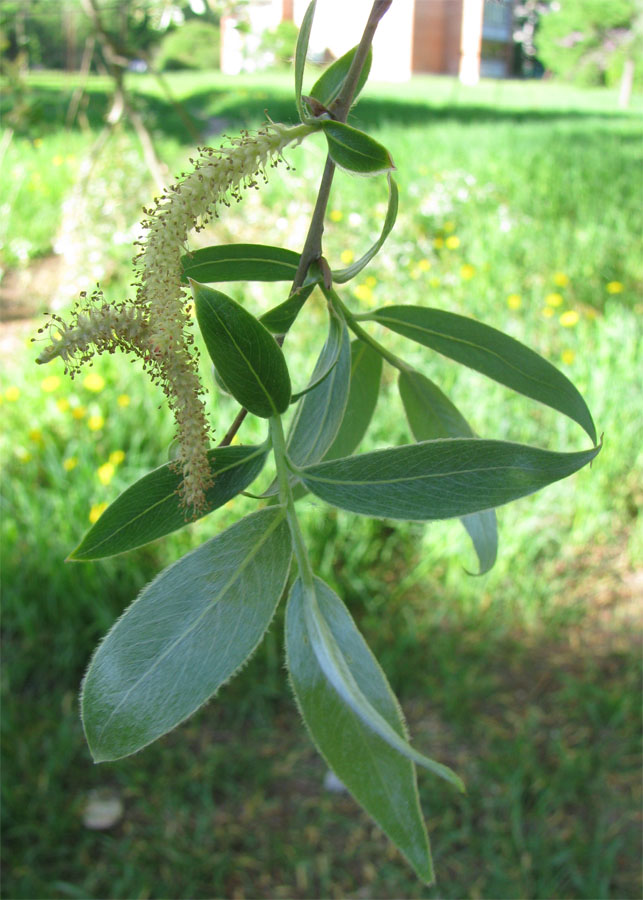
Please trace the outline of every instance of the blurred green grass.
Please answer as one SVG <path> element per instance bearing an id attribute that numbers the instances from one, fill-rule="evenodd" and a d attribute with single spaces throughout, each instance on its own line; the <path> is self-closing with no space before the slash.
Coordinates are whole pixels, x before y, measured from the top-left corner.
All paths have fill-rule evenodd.
<path id="1" fill-rule="evenodd" d="M 281 658 L 280 616 L 250 665 L 188 724 L 133 759 L 94 768 L 83 743 L 74 694 L 94 644 L 145 583 L 163 566 L 252 507 L 245 498 L 149 548 L 96 564 L 63 564 L 93 516 L 131 481 L 167 459 L 174 429 L 157 393 L 127 361 L 109 357 L 72 383 L 53 365 L 40 370 L 23 342 L 28 328 L 12 327 L 2 379 L 4 686 L 5 896 L 17 897 L 321 897 L 633 897 L 639 895 L 639 723 L 637 561 L 641 559 L 641 389 L 640 119 L 615 111 L 614 94 L 533 83 L 486 83 L 469 90 L 448 79 L 418 79 L 406 87 L 371 87 L 353 115 L 394 154 L 401 186 L 400 220 L 380 257 L 344 294 L 355 310 L 399 301 L 434 305 L 474 315 L 528 343 L 564 369 L 583 391 L 606 443 L 593 468 L 500 511 L 501 550 L 497 567 L 482 579 L 471 578 L 472 552 L 458 522 L 396 526 L 349 516 L 303 499 L 302 514 L 316 564 L 349 605 L 403 702 L 417 745 L 458 769 L 470 788 L 464 799 L 422 774 L 419 785 L 434 845 L 439 886 L 423 890 L 350 799 L 323 791 L 324 766 L 312 749 L 289 700 Z M 127 262 L 136 219 L 152 194 L 135 140 L 123 130 L 99 162 L 80 205 L 64 208 L 107 103 L 106 82 L 93 78 L 88 86 L 90 132 L 61 130 L 74 80 L 41 72 L 31 79 L 42 114 L 40 126 L 13 136 L 0 171 L 6 238 L 3 266 L 8 280 L 61 249 L 71 284 L 99 271 L 109 297 L 123 296 L 131 277 Z M 442 384 L 482 436 L 528 441 L 558 449 L 582 447 L 581 435 L 562 418 L 396 337 L 379 333 L 398 353 Z M 199 236 L 201 243 L 246 240 L 301 246 L 324 153 L 315 139 L 287 156 L 295 171 L 271 174 L 270 182 Z M 228 131 L 258 125 L 266 108 L 274 119 L 292 118 L 293 106 L 283 77 L 176 76 L 171 83 L 198 125 Z M 386 191 L 381 181 L 338 177 L 332 195 L 326 254 L 335 267 L 363 251 L 377 234 Z M 177 116 L 148 78 L 132 78 L 164 162 L 178 172 L 191 152 Z M 296 382 L 305 383 L 324 323 L 323 301 L 314 295 L 285 346 Z M 390 369 L 364 450 L 410 440 Z M 88 790 L 106 788 L 121 797 L 126 815 L 110 832 L 90 832 L 81 822 Z M 230 289 L 255 312 L 280 299 L 277 289 Z M 213 420 L 221 436 L 236 412 L 229 399 L 212 396 Z M 261 437 L 261 424 L 247 423 L 239 438 L 248 442 Z M 102 239 L 87 245 L 93 225 Z"/>

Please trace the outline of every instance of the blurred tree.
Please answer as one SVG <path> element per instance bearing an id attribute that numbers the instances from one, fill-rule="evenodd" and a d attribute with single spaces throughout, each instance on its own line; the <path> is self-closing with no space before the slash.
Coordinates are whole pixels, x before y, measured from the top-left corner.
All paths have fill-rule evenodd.
<path id="1" fill-rule="evenodd" d="M 20 57 L 25 66 L 72 70 L 79 68 L 87 41 L 91 36 L 93 27 L 81 0 L 3 0 L 0 4 L 0 32 L 4 37 L 5 52 L 9 61 Z M 133 59 L 144 59 L 159 42 L 163 35 L 194 19 L 217 26 L 221 16 L 240 4 L 227 0 L 126 0 L 102 0 L 98 5 L 103 30 L 114 46 L 119 48 L 119 55 Z M 91 68 L 97 68 L 95 59 Z"/>
<path id="2" fill-rule="evenodd" d="M 536 39 L 537 53 L 543 64 L 555 74 L 586 85 L 615 85 L 621 82 L 620 104 L 627 105 L 635 77 L 635 65 L 643 50 L 643 0 L 562 0 L 549 4 L 549 10 L 542 16 Z M 643 73 L 639 72 L 635 82 L 643 86 Z"/>
<path id="3" fill-rule="evenodd" d="M 276 64 L 281 65 L 290 65 L 294 57 L 299 30 L 293 21 L 287 20 L 282 22 L 273 29 L 268 30 L 263 33 L 261 39 L 260 52 L 264 53 L 266 52 L 272 55 Z"/>
<path id="4" fill-rule="evenodd" d="M 159 47 L 155 59 L 156 67 L 162 71 L 182 69 L 199 69 L 203 70 L 219 68 L 220 59 L 220 32 L 218 26 L 205 22 L 195 20 L 189 21 L 166 34 Z"/>

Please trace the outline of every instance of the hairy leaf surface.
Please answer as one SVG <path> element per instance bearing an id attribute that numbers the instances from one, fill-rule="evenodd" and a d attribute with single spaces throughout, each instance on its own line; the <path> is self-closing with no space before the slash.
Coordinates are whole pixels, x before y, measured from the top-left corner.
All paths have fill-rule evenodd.
<path id="1" fill-rule="evenodd" d="M 292 551 L 289 533 L 281 507 L 272 507 L 252 514 L 167 568 L 147 587 L 111 629 L 92 660 L 82 688 L 82 718 L 89 747 L 96 762 L 118 759 L 135 752 L 169 731 L 193 713 L 232 676 L 256 648 L 272 618 L 287 579 Z"/>
<path id="2" fill-rule="evenodd" d="M 411 306 L 388 306 L 364 316 L 477 371 L 531 398 L 539 401 L 563 413 L 581 425 L 595 445 L 596 430 L 589 410 L 578 390 L 558 369 L 523 344 L 500 331 L 475 320 L 442 310 Z"/>
<path id="3" fill-rule="evenodd" d="M 419 804 L 414 764 L 391 746 L 366 723 L 333 685 L 314 651 L 307 607 L 309 602 L 301 579 L 297 579 L 291 591 L 286 614 L 286 641 L 287 663 L 296 699 L 311 737 L 325 760 L 357 800 L 405 855 L 421 879 L 427 883 L 434 880 L 429 845 Z M 356 689 L 366 704 L 402 742 L 406 742 L 407 734 L 401 710 L 384 674 L 356 627 L 345 606 L 333 591 L 319 579 L 315 579 L 315 600 L 326 631 L 345 664 L 350 660 L 350 670 Z"/>
<path id="4" fill-rule="evenodd" d="M 269 330 L 240 305 L 223 293 L 193 281 L 191 285 L 195 301 L 197 320 L 209 353 L 216 368 L 230 392 L 240 404 L 256 415 L 266 418 L 285 411 L 290 403 L 291 389 L 290 379 L 284 355 Z"/>
<path id="5" fill-rule="evenodd" d="M 303 483 L 313 493 L 329 503 L 348 510 L 370 516 L 411 520 L 432 520 L 466 515 L 501 505 L 529 494 L 580 469 L 596 456 L 601 448 L 569 453 L 555 452 L 520 444 L 494 440 L 457 438 L 418 443 L 320 463 L 295 470 Z"/>
<path id="6" fill-rule="evenodd" d="M 353 174 L 370 176 L 387 172 L 395 168 L 391 157 L 387 149 L 365 133 L 345 124 L 329 120 L 322 123 L 322 127 L 327 139 L 329 154 L 337 166 Z"/>
<path id="7" fill-rule="evenodd" d="M 423 375 L 409 368 L 400 372 L 398 380 L 398 387 L 413 436 L 419 441 L 423 441 L 455 437 L 474 437 L 474 433 L 466 420 L 455 406 L 437 386 Z M 479 561 L 479 574 L 483 574 L 493 567 L 497 556 L 498 542 L 496 516 L 493 510 L 489 509 L 460 518 L 472 541 Z"/>
<path id="8" fill-rule="evenodd" d="M 259 321 L 274 334 L 285 334 L 291 327 L 304 304 L 314 289 L 315 285 L 305 284 L 299 288 L 284 301 L 271 309 L 260 317 Z"/>
<path id="9" fill-rule="evenodd" d="M 181 261 L 183 272 L 181 280 L 185 283 L 192 279 L 201 283 L 216 283 L 240 281 L 276 282 L 293 280 L 299 263 L 299 254 L 289 250 L 268 245 L 241 244 L 219 245 L 202 248 L 182 256 Z"/>
<path id="10" fill-rule="evenodd" d="M 344 415 L 350 386 L 350 342 L 346 327 L 335 314 L 331 314 L 328 336 L 309 382 L 314 383 L 322 373 L 326 372 L 330 363 L 334 362 L 332 369 L 325 379 L 300 400 L 290 427 L 287 442 L 288 456 L 298 466 L 321 460 L 335 438 Z"/>
<path id="11" fill-rule="evenodd" d="M 336 100 L 340 93 L 358 48 L 356 46 L 340 57 L 327 67 L 311 89 L 310 95 L 327 108 Z M 354 95 L 354 103 L 363 88 L 368 78 L 372 63 L 372 50 L 370 47 L 358 80 Z"/>
<path id="12" fill-rule="evenodd" d="M 70 555 L 71 560 L 88 560 L 112 556 L 141 546 L 183 527 L 186 523 L 186 510 L 182 507 L 179 491 L 183 475 L 169 463 L 154 470 L 126 489 L 105 511 L 83 538 L 80 544 Z M 206 505 L 200 513 L 199 518 L 220 507 L 246 488 L 257 476 L 264 466 L 268 450 L 268 445 L 250 446 L 232 446 L 209 450 L 208 455 L 213 482 L 206 494 Z"/>
<path id="13" fill-rule="evenodd" d="M 366 433 L 375 409 L 379 393 L 382 368 L 382 357 L 365 342 L 355 338 L 351 343 L 351 362 L 349 395 L 344 415 L 338 432 L 331 446 L 324 456 L 325 459 L 333 459 L 350 455 L 355 450 Z"/>

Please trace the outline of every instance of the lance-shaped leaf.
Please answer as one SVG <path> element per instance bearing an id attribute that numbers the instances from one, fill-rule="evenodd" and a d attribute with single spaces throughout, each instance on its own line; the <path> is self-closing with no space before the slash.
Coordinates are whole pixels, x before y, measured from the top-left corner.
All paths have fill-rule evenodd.
<path id="1" fill-rule="evenodd" d="M 436 385 L 423 375 L 409 368 L 400 372 L 398 386 L 400 394 L 413 435 L 417 441 L 423 441 L 455 437 L 474 437 L 474 432 L 457 408 Z M 461 520 L 473 543 L 479 562 L 479 574 L 483 574 L 493 567 L 496 559 L 498 543 L 496 515 L 494 511 L 490 509 L 462 517 Z"/>
<path id="2" fill-rule="evenodd" d="M 531 398 L 539 401 L 563 413 L 581 425 L 595 444 L 596 432 L 590 412 L 578 390 L 558 369 L 523 344 L 500 331 L 469 318 L 441 310 L 411 306 L 389 306 L 364 316 L 473 369 Z"/>
<path id="3" fill-rule="evenodd" d="M 395 168 L 391 157 L 387 149 L 364 132 L 339 122 L 330 120 L 322 122 L 322 128 L 327 138 L 329 155 L 335 164 L 341 168 L 353 174 L 370 176 L 387 172 Z"/>
<path id="4" fill-rule="evenodd" d="M 456 438 L 418 443 L 325 462 L 297 469 L 296 473 L 307 488 L 326 502 L 353 512 L 378 517 L 421 521 L 463 516 L 501 505 L 529 494 L 580 469 L 598 454 L 600 447 L 578 452 L 562 453 L 524 445 L 496 440 Z"/>
<path id="5" fill-rule="evenodd" d="M 251 413 L 266 418 L 285 411 L 290 403 L 291 390 L 290 379 L 284 355 L 269 330 L 246 310 L 227 295 L 191 280 L 198 323 L 209 353 L 219 374 L 235 399 Z"/>
<path id="6" fill-rule="evenodd" d="M 316 0 L 312 0 L 307 8 L 302 21 L 299 32 L 295 52 L 295 98 L 298 111 L 301 121 L 305 122 L 309 119 L 304 108 L 302 100 L 302 93 L 303 77 L 307 54 L 309 41 L 315 12 Z"/>
<path id="7" fill-rule="evenodd" d="M 259 321 L 274 334 L 285 334 L 290 328 L 296 319 L 301 309 L 313 290 L 315 285 L 305 284 L 294 292 L 284 301 L 261 316 Z"/>
<path id="8" fill-rule="evenodd" d="M 368 712 L 372 712 L 401 742 L 407 743 L 407 733 L 401 710 L 385 676 L 339 597 L 317 578 L 314 583 L 314 598 L 309 597 L 299 578 L 291 590 L 286 615 L 286 644 L 287 664 L 297 704 L 314 743 L 328 764 L 359 802 L 406 857 L 422 880 L 430 882 L 433 878 L 430 850 L 418 798 L 414 765 L 370 726 L 355 710 L 333 683 L 315 650 L 317 627 L 309 622 L 311 601 L 316 607 L 321 626 L 333 645 L 333 654 L 342 658 L 338 665 L 346 668 L 350 659 L 349 681 Z"/>
<path id="9" fill-rule="evenodd" d="M 274 507 L 252 514 L 164 570 L 141 594 L 117 622 L 100 645 L 90 665 L 82 688 L 82 717 L 88 743 L 95 762 L 118 759 L 136 752 L 178 725 L 209 699 L 239 668 L 253 652 L 266 631 L 286 583 L 291 559 L 290 535 L 281 508 Z"/>
<path id="10" fill-rule="evenodd" d="M 333 272 L 332 277 L 334 282 L 344 283 L 349 281 L 362 271 L 380 250 L 394 226 L 398 211 L 399 192 L 395 181 L 390 173 L 388 174 L 389 198 L 387 212 L 379 238 L 362 257 L 347 267 Z"/>
<path id="11" fill-rule="evenodd" d="M 332 366 L 330 373 L 300 400 L 289 430 L 287 444 L 288 456 L 298 466 L 321 460 L 335 438 L 344 415 L 349 391 L 351 358 L 350 353 L 350 343 L 346 326 L 335 314 L 331 312 L 328 336 L 309 382 L 313 383 Z"/>
<path id="12" fill-rule="evenodd" d="M 190 278 L 201 283 L 216 283 L 242 281 L 272 282 L 293 281 L 299 261 L 299 254 L 289 250 L 268 245 L 252 244 L 233 244 L 204 247 L 181 257 L 182 271 L 182 282 L 187 283 Z"/>
<path id="13" fill-rule="evenodd" d="M 126 489 L 105 511 L 83 538 L 80 544 L 70 555 L 70 560 L 88 560 L 112 556 L 143 545 L 185 526 L 186 514 L 179 493 L 183 474 L 170 463 L 154 470 Z M 258 446 L 232 446 L 209 450 L 208 456 L 213 482 L 206 494 L 205 506 L 199 512 L 199 518 L 220 507 L 242 491 L 257 477 L 266 460 L 268 444 Z"/>
<path id="14" fill-rule="evenodd" d="M 349 393 L 345 411 L 339 430 L 331 446 L 324 456 L 325 460 L 348 456 L 355 450 L 366 433 L 375 409 L 379 393 L 382 368 L 382 357 L 365 342 L 355 338 L 351 343 L 351 364 Z"/>
<path id="15" fill-rule="evenodd" d="M 329 108 L 339 95 L 341 91 L 357 50 L 357 45 L 328 66 L 313 86 L 310 92 L 311 96 L 325 107 Z M 354 100 L 358 97 L 368 78 L 372 63 L 372 51 L 370 47 L 368 52 L 355 89 Z"/>

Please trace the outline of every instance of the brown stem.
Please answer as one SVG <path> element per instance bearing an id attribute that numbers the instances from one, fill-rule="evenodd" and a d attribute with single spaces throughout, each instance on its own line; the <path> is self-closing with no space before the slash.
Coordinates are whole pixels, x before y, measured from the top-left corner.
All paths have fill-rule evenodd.
<path id="1" fill-rule="evenodd" d="M 322 241 L 324 229 L 324 221 L 335 170 L 335 163 L 327 156 L 312 217 L 290 293 L 291 296 L 303 283 L 310 265 L 322 257 Z M 332 108 L 333 116 L 337 121 L 345 122 L 356 90 L 359 78 L 379 22 L 391 5 L 392 0 L 374 0 L 365 28 L 342 89 Z M 243 408 L 219 445 L 224 446 L 230 443 L 244 419 L 247 411 Z M 279 343 L 283 343 L 283 335 Z"/>
<path id="2" fill-rule="evenodd" d="M 232 441 L 244 420 L 249 410 L 242 408 L 237 415 L 234 421 L 226 434 L 217 446 L 220 447 L 224 447 L 230 445 Z"/>

